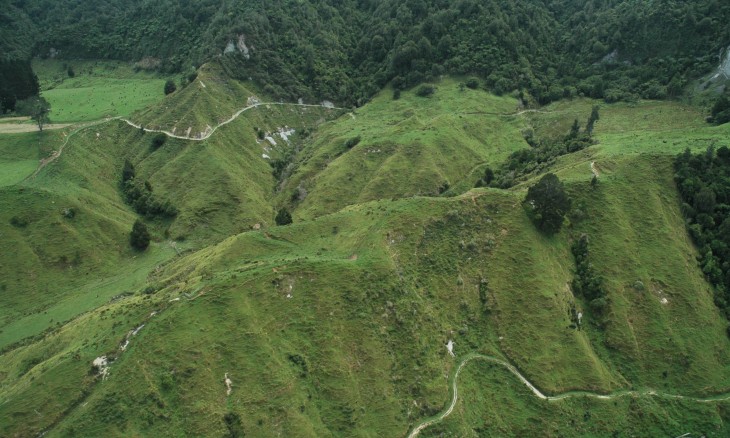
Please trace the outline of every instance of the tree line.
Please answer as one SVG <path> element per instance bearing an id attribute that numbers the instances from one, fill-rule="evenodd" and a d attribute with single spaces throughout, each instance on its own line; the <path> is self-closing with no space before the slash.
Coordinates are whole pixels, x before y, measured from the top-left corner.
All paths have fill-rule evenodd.
<path id="1" fill-rule="evenodd" d="M 160 62 L 152 64 L 164 72 L 190 73 L 191 68 L 218 56 L 234 76 L 259 82 L 269 94 L 283 98 L 330 99 L 343 103 L 362 104 L 391 80 L 398 87 L 407 87 L 436 78 L 445 73 L 478 75 L 486 88 L 501 94 L 515 89 L 539 104 L 580 94 L 609 101 L 671 97 L 679 94 L 690 79 L 716 65 L 718 52 L 730 39 L 730 4 L 716 0 L 685 2 L 658 0 L 653 2 L 581 0 L 514 2 L 463 0 L 448 2 L 437 0 L 250 0 L 238 2 L 153 0 L 28 0 L 14 2 L 6 21 L 31 24 L 18 40 L 4 45 L 31 48 L 34 55 L 47 56 L 53 51 L 63 57 L 102 58 L 137 61 L 151 56 Z"/>
<path id="2" fill-rule="evenodd" d="M 688 149 L 677 156 L 674 163 L 675 171 L 675 180 L 682 199 L 682 211 L 685 217 L 689 233 L 699 250 L 698 262 L 704 274 L 715 287 L 714 302 L 730 320 L 730 150 L 726 145 L 716 149 L 712 146 L 702 153 L 694 154 Z"/>

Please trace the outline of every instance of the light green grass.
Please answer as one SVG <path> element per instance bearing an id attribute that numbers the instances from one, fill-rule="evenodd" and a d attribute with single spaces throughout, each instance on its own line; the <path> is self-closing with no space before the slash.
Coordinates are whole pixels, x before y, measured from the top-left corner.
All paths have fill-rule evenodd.
<path id="1" fill-rule="evenodd" d="M 107 117 L 128 116 L 136 111 L 163 99 L 164 79 L 147 73 L 133 73 L 125 64 L 80 62 L 71 64 L 77 73 L 74 78 L 69 77 L 59 61 L 35 61 L 34 67 L 42 86 L 42 96 L 48 100 L 51 105 L 50 119 L 56 123 L 91 121 Z"/>
<path id="2" fill-rule="evenodd" d="M 126 293 L 134 293 L 139 291 L 145 283 L 148 275 L 159 264 L 173 257 L 176 253 L 174 249 L 164 244 L 153 246 L 143 255 L 132 260 L 120 263 L 117 267 L 122 273 L 113 277 L 99 279 L 95 279 L 73 290 L 62 294 L 40 312 L 21 317 L 2 327 L 0 331 L 0 349 L 19 340 L 37 335 L 53 325 L 71 320 L 81 314 L 100 307 L 114 297 Z M 59 289 L 65 289 L 64 285 L 60 284 Z"/>
<path id="3" fill-rule="evenodd" d="M 12 185 L 18 183 L 31 174 L 36 168 L 38 164 L 38 160 L 20 160 L 22 161 L 4 162 L 0 161 L 0 187 Z"/>
<path id="4" fill-rule="evenodd" d="M 3 135 L 0 139 L 0 187 L 10 186 L 19 182 L 31 175 L 38 165 L 39 151 L 39 145 L 44 137 L 35 133 L 21 134 Z"/>
<path id="5" fill-rule="evenodd" d="M 283 186 L 279 202 L 288 204 L 293 192 L 302 188 L 310 194 L 297 206 L 295 217 L 308 219 L 338 210 L 347 205 L 377 199 L 423 195 L 434 196 L 449 186 L 455 194 L 463 192 L 474 186 L 485 164 L 497 165 L 513 151 L 526 147 L 521 131 L 525 126 L 523 119 L 514 115 L 517 111 L 517 101 L 509 97 L 497 97 L 480 90 L 460 89 L 456 80 L 445 79 L 438 83 L 436 93 L 430 98 L 417 97 L 414 90 L 403 92 L 399 100 L 392 100 L 392 90 L 383 90 L 367 105 L 321 128 L 296 159 L 292 173 Z M 345 141 L 360 136 L 361 142 L 349 151 L 345 146 Z"/>
<path id="6" fill-rule="evenodd" d="M 135 111 L 158 101 L 162 98 L 162 88 L 165 80 L 157 79 L 144 79 L 80 78 L 67 81 L 62 85 L 56 88 L 42 92 L 42 96 L 48 100 L 52 109 L 50 115 L 51 120 L 58 123 L 88 121 L 117 116 L 128 116 Z"/>

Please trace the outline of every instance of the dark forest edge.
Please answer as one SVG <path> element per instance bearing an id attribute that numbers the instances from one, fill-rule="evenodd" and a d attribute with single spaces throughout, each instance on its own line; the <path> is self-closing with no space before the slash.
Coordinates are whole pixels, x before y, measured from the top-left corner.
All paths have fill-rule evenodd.
<path id="1" fill-rule="evenodd" d="M 391 81 L 396 88 L 407 88 L 448 74 L 480 76 L 485 88 L 497 94 L 519 92 L 527 104 L 540 104 L 580 95 L 613 102 L 677 97 L 688 84 L 717 65 L 718 54 L 730 41 L 730 4 L 715 0 L 681 3 L 664 0 L 652 3 L 586 1 L 543 1 L 508 3 L 470 0 L 443 2 L 434 0 L 384 1 L 308 1 L 271 3 L 260 0 L 224 3 L 213 0 L 191 2 L 136 0 L 126 1 L 13 1 L 0 14 L 3 60 L 26 63 L 31 56 L 71 59 L 96 58 L 130 61 L 142 69 L 186 76 L 203 63 L 219 57 L 231 77 L 254 80 L 270 96 L 287 99 L 329 99 L 344 104 L 361 105 Z"/>
<path id="2" fill-rule="evenodd" d="M 730 149 L 725 145 L 716 150 L 712 146 L 703 153 L 692 154 L 689 149 L 675 158 L 675 180 L 683 202 L 682 207 L 689 233 L 699 250 L 698 262 L 707 279 L 715 286 L 715 303 L 730 320 Z"/>

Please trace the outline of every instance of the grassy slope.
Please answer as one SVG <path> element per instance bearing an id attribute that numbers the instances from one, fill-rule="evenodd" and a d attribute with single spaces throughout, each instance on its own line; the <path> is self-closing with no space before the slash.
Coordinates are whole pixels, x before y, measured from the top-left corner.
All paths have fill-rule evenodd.
<path id="1" fill-rule="evenodd" d="M 135 111 L 146 107 L 159 101 L 163 98 L 164 79 L 151 74 L 133 72 L 129 66 L 120 63 L 102 62 L 69 62 L 76 74 L 73 78 L 69 77 L 61 62 L 52 60 L 35 60 L 32 66 L 39 77 L 43 96 L 51 103 L 50 119 L 55 123 L 90 121 L 112 116 L 128 116 Z"/>
<path id="2" fill-rule="evenodd" d="M 706 128 L 681 107 L 657 103 L 667 117 L 685 121 L 685 131 L 665 133 L 662 124 L 641 126 L 641 141 L 631 150 L 620 127 L 656 114 L 656 107 L 605 107 L 597 132 L 602 144 L 559 160 L 556 170 L 588 216 L 552 239 L 536 234 L 519 206 L 527 185 L 508 192 L 482 188 L 454 198 L 389 199 L 353 205 L 331 215 L 321 215 L 351 202 L 314 204 L 318 185 L 297 212 L 301 217 L 322 216 L 315 220 L 240 234 L 161 266 L 146 281 L 159 292 L 106 305 L 0 355 L 0 398 L 0 435 L 32 434 L 61 420 L 48 436 L 224 434 L 224 413 L 237 412 L 247 434 L 269 436 L 402 436 L 413 422 L 440 409 L 447 397 L 447 374 L 454 363 L 443 345 L 454 338 L 458 355 L 474 350 L 502 356 L 516 364 L 537 386 L 549 393 L 578 388 L 605 391 L 631 387 L 652 387 L 682 394 L 704 394 L 730 389 L 727 325 L 712 304 L 710 290 L 692 260 L 695 253 L 682 226 L 668 155 L 631 154 L 682 134 L 674 148 L 706 147 L 707 139 L 722 135 L 721 128 Z M 183 213 L 169 229 L 200 245 L 243 230 L 272 210 L 260 200 L 272 182 L 252 127 L 296 126 L 298 114 L 290 112 L 267 118 L 236 121 L 203 143 L 170 141 L 150 155 L 145 136 L 119 123 L 85 134 L 29 188 L 39 193 L 71 193 L 91 210 L 120 208 L 125 229 L 135 217 L 118 199 L 115 183 L 123 158 L 131 157 L 158 192 L 180 201 Z M 578 400 L 548 405 L 534 401 L 512 377 L 476 362 L 465 373 L 461 401 L 453 417 L 427 433 L 447 432 L 461 437 L 480 427 L 487 434 L 524 436 L 538 429 L 552 436 L 608 435 L 616 430 L 678 435 L 692 429 L 723 435 L 729 407 L 643 399 L 606 402 Z M 589 232 L 595 268 L 605 277 L 611 303 L 604 332 L 588 312 L 586 329 L 580 332 L 567 328 L 573 262 L 569 252 L 569 238 Z M 339 146 L 354 133 L 347 117 L 322 127 L 314 137 L 311 154 Z M 100 384 L 89 375 L 90 361 L 103 354 L 118 356 L 108 380 Z M 362 144 L 333 162 L 330 168 L 367 143 L 378 127 L 365 106 L 352 122 L 362 123 Z M 403 196 L 402 185 L 417 178 L 404 171 L 376 192 L 384 197 Z M 36 193 L 26 202 L 42 204 L 40 233 L 51 234 L 51 201 Z M 562 120 L 554 110 L 532 121 L 537 130 L 573 122 L 571 112 Z M 458 160 L 489 161 L 490 153 L 474 139 L 473 147 Z M 118 351 L 127 331 L 146 323 L 124 354 Z M 506 131 L 519 148 L 521 123 L 509 120 Z M 603 171 L 597 189 L 589 185 L 591 160 Z M 589 114 L 588 101 L 564 107 L 576 114 Z M 489 282 L 486 305 L 480 301 L 479 283 Z M 380 98 L 371 104 L 388 112 L 394 103 Z M 224 373 L 233 380 L 233 394 L 225 396 Z M 242 208 L 229 201 L 243 195 L 251 197 Z M 421 153 L 437 156 L 432 138 Z M 417 111 L 439 111 L 431 100 Z M 631 287 L 638 279 L 646 286 L 642 292 Z M 16 246 L 28 245 L 21 232 Z M 426 136 L 403 130 L 401 136 Z M 299 169 L 315 162 L 309 157 Z"/>
<path id="3" fill-rule="evenodd" d="M 4 255 L 0 268 L 2 276 L 0 347 L 41 332 L 46 328 L 99 305 L 115 295 L 141 287 L 146 274 L 162 261 L 175 255 L 176 250 L 164 239 L 189 240 L 180 247 L 198 247 L 273 220 L 273 208 L 270 202 L 275 184 L 269 163 L 261 156 L 266 145 L 257 141 L 254 126 L 273 131 L 284 124 L 301 130 L 314 126 L 330 113 L 323 108 L 276 107 L 254 109 L 221 129 L 209 141 L 197 142 L 169 139 L 162 148 L 152 152 L 150 148 L 152 134 L 143 134 L 121 122 L 115 121 L 81 130 L 68 142 L 60 158 L 49 165 L 34 179 L 22 180 L 33 172 L 38 162 L 32 156 L 47 156 L 63 143 L 68 131 L 3 136 L 0 162 L 14 170 L 4 176 L 1 201 L 0 228 L 17 253 Z M 137 165 L 138 178 L 149 180 L 157 194 L 172 201 L 182 211 L 174 221 L 151 222 L 157 246 L 140 258 L 128 249 L 128 232 L 137 215 L 124 202 L 118 187 L 125 158 Z M 12 217 L 25 218 L 30 224 L 23 228 L 10 225 Z M 65 208 L 73 208 L 77 214 L 72 220 L 62 216 Z M 212 87 L 216 93 L 209 96 L 213 101 L 226 91 Z M 290 147 L 282 141 L 278 149 Z"/>
<path id="4" fill-rule="evenodd" d="M 35 135 L 31 136 L 27 135 L 18 135 L 17 134 L 3 136 L 3 140 L 0 144 L 0 187 L 4 187 L 12 185 L 21 181 L 33 172 L 38 164 L 39 148 L 38 141 L 43 136 Z"/>
<path id="5" fill-rule="evenodd" d="M 180 135 L 194 136 L 217 124 L 226 120 L 237 111 L 249 105 L 248 98 L 255 95 L 250 85 L 228 79 L 222 71 L 220 66 L 214 63 L 204 64 L 199 70 L 197 78 L 186 87 L 172 94 L 161 104 L 147 108 L 132 118 L 148 128 L 168 130 Z M 186 133 L 190 128 L 190 134 Z"/>
<path id="6" fill-rule="evenodd" d="M 414 91 L 404 92 L 399 100 L 391 100 L 392 91 L 384 90 L 368 104 L 351 115 L 321 129 L 309 144 L 301 152 L 291 176 L 283 186 L 279 203 L 288 203 L 292 193 L 300 186 L 310 194 L 297 207 L 295 217 L 307 219 L 338 210 L 344 206 L 376 199 L 424 195 L 436 195 L 445 183 L 462 191 L 471 187 L 480 176 L 474 171 L 483 163 L 499 164 L 509 153 L 526 146 L 520 131 L 524 125 L 518 117 L 508 115 L 516 112 L 517 101 L 511 98 L 491 96 L 483 91 L 467 89 L 459 92 L 458 81 L 446 79 L 438 84 L 436 93 L 430 98 L 416 97 Z M 349 151 L 345 146 L 345 141 L 358 136 L 362 141 Z"/>
<path id="7" fill-rule="evenodd" d="M 145 304 L 147 310 L 166 310 L 151 320 L 113 367 L 111 377 L 91 395 L 85 408 L 74 410 L 60 429 L 86 435 L 97 433 L 174 435 L 224 429 L 223 415 L 230 411 L 240 414 L 245 431 L 255 435 L 336 436 L 352 432 L 359 436 L 401 436 L 409 423 L 435 410 L 446 400 L 446 374 L 453 364 L 443 346 L 449 338 L 457 342 L 457 353 L 480 351 L 507 357 L 541 388 L 551 393 L 577 388 L 605 391 L 633 387 L 653 387 L 684 394 L 704 394 L 728 389 L 728 347 L 723 323 L 707 294 L 685 289 L 687 304 L 676 296 L 666 308 L 647 292 L 633 311 L 634 335 L 647 343 L 641 355 L 620 342 L 624 291 L 613 284 L 618 279 L 600 260 L 595 263 L 610 280 L 609 293 L 613 302 L 605 341 L 595 326 L 580 332 L 569 329 L 566 302 L 571 298 L 566 286 L 572 266 L 565 243 L 566 234 L 549 240 L 534 233 L 517 203 L 523 194 L 479 190 L 459 198 L 421 198 L 363 204 L 311 222 L 239 235 L 177 261 L 150 279 L 161 290 Z M 488 371 L 486 381 L 468 380 L 461 392 L 473 402 L 443 426 L 459 435 L 481 417 L 471 412 L 494 412 L 494 399 L 525 405 L 523 410 L 498 410 L 501 419 L 492 432 L 518 435 L 534 427 L 523 416 L 544 415 L 543 423 L 560 435 L 607 434 L 615 429 L 609 415 L 630 415 L 632 428 L 650 427 L 671 434 L 701 424 L 721 425 L 715 406 L 693 406 L 682 412 L 683 403 L 643 400 L 639 404 L 568 401 L 554 409 L 532 401 L 511 378 L 500 379 L 503 385 L 484 388 L 495 371 Z M 102 339 L 96 349 L 87 349 L 87 360 L 66 360 L 82 372 L 94 356 L 116 350 L 113 340 Z M 604 419 L 576 428 L 566 424 L 587 410 Z M 696 271 L 674 273 L 677 289 L 698 280 Z M 489 280 L 488 312 L 484 312 L 477 289 L 481 278 Z M 665 338 L 656 332 L 671 333 L 670 342 L 681 351 L 651 348 Z M 587 182 L 570 187 L 575 196 L 595 197 Z M 680 251 L 686 241 L 661 242 L 669 254 Z M 234 393 L 226 398 L 223 374 L 234 380 Z M 656 281 L 669 281 L 663 271 L 646 264 Z M 610 230 L 610 221 L 595 219 L 597 231 Z M 288 357 L 296 355 L 305 358 L 306 372 Z M 122 325 L 130 329 L 144 320 L 124 318 Z M 670 220 L 670 214 L 651 208 L 648 213 Z M 651 234 L 641 247 L 661 244 Z M 606 181 L 600 190 L 625 190 Z M 696 336 L 696 320 L 705 321 L 701 336 Z M 649 326 L 638 322 L 648 317 L 655 318 Z M 11 388 L 22 388 L 22 377 Z M 586 229 L 593 220 L 576 225 Z M 42 349 L 43 342 L 26 349 Z"/>
<path id="8" fill-rule="evenodd" d="M 696 251 L 686 234 L 672 177 L 671 157 L 688 146 L 696 151 L 727 140 L 727 126 L 709 127 L 695 109 L 668 102 L 643 102 L 637 106 L 621 105 L 603 106 L 596 134 L 601 144 L 561 159 L 555 169 L 587 217 L 572 224 L 572 236 L 589 233 L 594 267 L 605 277 L 611 304 L 605 331 L 588 324 L 582 349 L 595 354 L 575 357 L 576 366 L 583 360 L 600 360 L 601 367 L 564 369 L 557 361 L 566 342 L 557 338 L 552 346 L 551 337 L 543 328 L 551 324 L 546 308 L 566 307 L 565 301 L 574 299 L 557 280 L 542 300 L 526 300 L 520 291 L 537 287 L 530 284 L 547 273 L 560 273 L 560 268 L 544 269 L 547 260 L 530 249 L 519 253 L 518 259 L 529 257 L 528 266 L 539 266 L 533 275 L 512 275 L 495 289 L 498 308 L 510 309 L 509 318 L 530 322 L 503 326 L 501 348 L 505 352 L 524 350 L 528 338 L 545 346 L 546 357 L 541 362 L 534 353 L 513 357 L 521 369 L 531 373 L 539 387 L 551 392 L 578 387 L 601 388 L 598 377 L 606 368 L 618 386 L 650 387 L 669 392 L 728 390 L 728 342 L 724 333 L 727 325 L 712 302 L 712 291 L 695 264 Z M 679 401 L 626 399 L 611 403 L 587 400 L 555 403 L 547 406 L 531 398 L 523 387 L 501 370 L 475 362 L 464 376 L 460 393 L 464 398 L 453 417 L 425 434 L 433 437 L 446 430 L 459 436 L 474 432 L 518 436 L 538 429 L 547 436 L 627 434 L 677 435 L 691 431 L 716 436 L 726 435 L 727 407 L 717 409 Z M 545 113 L 529 116 L 540 135 L 558 134 L 568 130 L 572 120 L 590 113 L 591 101 L 554 104 Z M 590 163 L 594 161 L 601 174 L 597 188 L 590 188 Z M 505 420 L 504 412 L 519 412 Z M 507 252 L 497 261 L 515 256 Z M 615 389 L 615 382 L 601 390 Z M 584 380 L 584 386 L 578 385 L 576 378 Z M 514 393 L 525 394 L 516 400 Z M 637 280 L 645 286 L 636 288 Z M 577 300 L 579 308 L 587 305 Z M 566 312 L 562 323 L 568 324 Z"/>

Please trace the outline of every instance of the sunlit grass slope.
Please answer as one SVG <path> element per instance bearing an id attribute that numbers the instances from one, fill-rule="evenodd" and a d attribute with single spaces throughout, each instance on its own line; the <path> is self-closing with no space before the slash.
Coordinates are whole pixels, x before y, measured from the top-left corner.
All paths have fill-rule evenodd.
<path id="1" fill-rule="evenodd" d="M 575 221 L 559 235 L 547 239 L 535 231 L 518 205 L 525 192 L 479 189 L 455 198 L 414 198 L 397 201 L 383 200 L 352 206 L 313 221 L 241 234 L 167 264 L 148 279 L 155 295 L 140 295 L 63 327 L 47 338 L 4 355 L 7 393 L 25 401 L 32 395 L 48 402 L 48 415 L 41 419 L 22 405 L 0 404 L 1 417 L 22 419 L 36 431 L 61 418 L 49 435 L 161 435 L 226 433 L 225 415 L 236 413 L 246 434 L 301 436 L 403 436 L 411 423 L 440 409 L 448 395 L 446 376 L 456 362 L 446 352 L 445 343 L 453 338 L 458 356 L 475 351 L 506 357 L 540 388 L 551 394 L 579 388 L 607 393 L 619 389 L 650 387 L 677 394 L 706 395 L 730 389 L 727 325 L 712 304 L 709 288 L 690 259 L 694 251 L 685 237 L 671 181 L 659 165 L 649 172 L 652 160 L 619 166 L 593 189 L 588 176 L 568 184 L 575 201 L 584 204 L 589 217 Z M 620 416 L 627 431 L 651 430 L 661 434 L 679 434 L 687 428 L 723 434 L 726 415 L 714 406 L 656 399 L 538 403 L 514 378 L 484 365 L 472 364 L 460 392 L 469 403 L 459 403 L 455 416 L 431 432 L 446 431 L 460 436 L 473 428 L 513 436 L 535 429 L 530 416 L 539 417 L 539 426 L 555 436 L 610 435 L 618 426 L 610 417 Z M 569 302 L 586 307 L 568 288 L 574 267 L 568 241 L 583 232 L 590 233 L 595 267 L 606 278 L 610 304 L 605 322 L 586 311 L 585 330 L 569 329 Z M 108 317 L 124 328 L 101 333 L 93 342 L 71 341 L 47 360 L 49 345 L 60 345 L 66 330 L 87 333 L 103 322 Z M 26 383 L 31 377 L 60 389 L 57 373 L 66 373 L 88 391 L 42 395 Z M 108 379 L 98 384 L 86 374 L 92 359 L 103 354 L 116 356 Z M 633 239 L 618 233 L 615 228 L 628 221 L 636 226 L 657 220 L 662 227 Z M 144 327 L 121 353 L 125 332 L 144 323 Z M 652 192 L 638 211 L 636 186 L 641 184 Z M 28 375 L 22 375 L 23 360 L 41 359 Z M 647 285 L 643 292 L 627 286 L 638 279 Z M 73 407 L 67 411 L 53 410 L 52 403 Z M 226 372 L 233 383 L 230 396 L 226 391 Z M 11 434 L 17 422 L 2 425 Z M 669 301 L 663 305 L 656 284 Z"/>
<path id="2" fill-rule="evenodd" d="M 274 210 L 271 200 L 275 184 L 266 154 L 275 157 L 294 147 L 298 140 L 296 134 L 287 141 L 273 133 L 284 125 L 302 132 L 337 113 L 320 108 L 275 106 L 254 109 L 217 131 L 215 136 L 204 142 L 169 139 L 158 150 L 152 147 L 152 134 L 142 132 L 120 121 L 112 121 L 88 127 L 1 137 L 0 165 L 9 170 L 2 175 L 0 229 L 9 249 L 0 256 L 1 287 L 0 347 L 39 333 L 84 311 L 95 308 L 113 296 L 137 289 L 149 271 L 184 248 L 203 246 L 231 235 L 273 222 Z M 129 248 L 129 230 L 138 215 L 124 201 L 120 188 L 122 167 L 126 159 L 137 167 L 137 177 L 149 183 L 156 196 L 170 200 L 180 211 L 174 220 L 148 220 L 156 243 L 142 256 Z M 65 144 L 62 154 L 32 178 L 41 157 L 45 158 Z M 276 146 L 258 139 L 255 128 L 270 133 L 279 140 Z"/>
<path id="3" fill-rule="evenodd" d="M 192 137 L 201 136 L 218 124 L 227 120 L 239 110 L 250 105 L 249 97 L 255 96 L 255 91 L 250 84 L 240 82 L 227 77 L 219 64 L 213 62 L 204 65 L 198 70 L 196 79 L 185 87 L 168 96 L 158 104 L 149 107 L 132 117 L 135 122 L 143 125 L 148 128 L 166 130 L 179 135 Z"/>
<path id="4" fill-rule="evenodd" d="M 0 195 L 0 232 L 17 252 L 1 257 L 0 436 L 160 436 L 245 434 L 249 436 L 404 436 L 414 423 L 442 409 L 449 395 L 448 376 L 460 358 L 472 351 L 503 357 L 548 395 L 577 389 L 601 392 L 648 388 L 675 394 L 702 396 L 730 391 L 730 348 L 724 319 L 712 303 L 712 291 L 695 262 L 696 250 L 687 237 L 672 176 L 671 156 L 689 146 L 697 150 L 727 139 L 727 128 L 705 126 L 700 113 L 674 103 L 603 106 L 595 134 L 599 144 L 559 159 L 551 169 L 565 182 L 575 207 L 561 233 L 549 238 L 537 232 L 520 207 L 526 191 L 539 175 L 510 190 L 470 189 L 485 164 L 498 166 L 511 151 L 526 147 L 521 130 L 532 128 L 538 135 L 565 134 L 575 118 L 586 119 L 594 101 L 563 102 L 536 113 L 515 114 L 516 101 L 458 87 L 456 82 L 444 79 L 431 99 L 406 93 L 394 102 L 388 92 L 351 114 L 327 122 L 338 113 L 322 109 L 276 106 L 253 109 L 203 142 L 169 139 L 157 150 L 150 148 L 152 136 L 117 120 L 78 132 L 58 159 L 24 183 L 9 177 Z M 726 437 L 730 406 L 647 397 L 541 403 L 505 370 L 474 361 L 463 372 L 456 411 L 446 421 L 423 432 L 424 436 L 528 436 L 680 435 L 689 432 Z M 218 120 L 249 97 L 247 88 L 202 71 L 199 77 L 207 87 L 192 85 L 135 117 L 166 127 L 199 126 Z M 137 215 L 123 201 L 119 187 L 123 162 L 129 159 L 156 194 L 170 200 L 181 211 L 174 220 L 148 220 L 155 242 L 144 256 L 128 248 L 128 232 Z M 584 233 L 589 236 L 593 268 L 603 276 L 609 302 L 602 317 L 569 288 L 576 268 L 569 245 Z M 63 132 L 15 138 L 16 147 L 3 147 L 1 160 L 10 164 L 46 156 L 63 141 Z M 266 156 L 284 158 L 302 147 L 280 192 Z M 295 208 L 293 225 L 273 227 L 274 210 L 283 204 Z M 290 143 L 272 133 L 285 126 L 312 133 L 305 139 L 294 136 Z M 570 304 L 585 312 L 582 331 L 570 327 Z M 106 380 L 99 376 L 91 361 L 105 355 L 111 363 Z M 308 195 L 292 205 L 292 192 L 300 186 Z M 361 143 L 346 151 L 344 142 L 358 135 Z M 272 135 L 278 145 L 258 138 L 258 130 Z M 447 341 L 454 340 L 457 359 L 447 354 Z M 591 185 L 591 162 L 599 173 L 598 184 Z M 451 196 L 435 196 L 447 181 Z"/>
<path id="5" fill-rule="evenodd" d="M 480 90 L 460 89 L 456 80 L 445 79 L 436 85 L 437 91 L 429 98 L 415 96 L 415 90 L 403 92 L 400 99 L 392 100 L 392 90 L 384 90 L 367 105 L 319 130 L 297 158 L 290 176 L 282 188 L 281 203 L 288 203 L 295 192 L 307 191 L 307 196 L 297 206 L 295 217 L 306 219 L 335 211 L 345 206 L 375 199 L 404 197 L 415 195 L 436 195 L 452 187 L 463 192 L 471 187 L 482 176 L 475 171 L 484 163 L 497 164 L 503 161 L 509 153 L 527 146 L 522 136 L 523 120 L 517 115 L 517 101 L 509 97 L 497 97 Z M 347 140 L 360 137 L 360 142 L 350 149 L 346 145 Z"/>
<path id="6" fill-rule="evenodd" d="M 55 123 L 76 122 L 97 120 L 105 117 L 128 116 L 134 112 L 160 100 L 165 96 L 163 91 L 165 80 L 158 76 L 147 73 L 136 73 L 127 65 L 121 63 L 103 62 L 63 62 L 51 60 L 36 60 L 33 65 L 34 70 L 39 77 L 42 91 L 41 95 L 51 103 L 50 119 Z M 68 77 L 68 66 L 74 71 L 74 77 Z"/>

